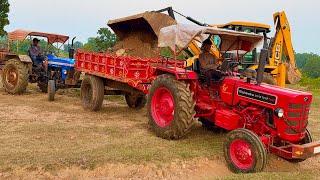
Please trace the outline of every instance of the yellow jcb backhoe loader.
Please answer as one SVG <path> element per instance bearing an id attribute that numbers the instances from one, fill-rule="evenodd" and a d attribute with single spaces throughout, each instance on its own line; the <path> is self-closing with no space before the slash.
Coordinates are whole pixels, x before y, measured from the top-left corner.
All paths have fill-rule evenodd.
<path id="1" fill-rule="evenodd" d="M 139 38 L 143 41 L 147 38 L 155 40 L 151 42 L 157 42 L 159 30 L 163 27 L 170 25 L 176 24 L 175 17 L 175 13 L 184 17 L 188 20 L 200 26 L 216 26 L 220 28 L 230 29 L 238 31 L 243 31 L 247 32 L 251 29 L 251 33 L 263 33 L 265 37 L 265 43 L 269 43 L 270 51 L 270 57 L 265 69 L 264 82 L 277 85 L 284 87 L 286 82 L 293 84 L 297 82 L 301 79 L 301 74 L 297 68 L 296 65 L 291 39 L 290 27 L 288 21 L 284 12 L 279 12 L 274 14 L 275 29 L 276 31 L 274 38 L 268 38 L 266 34 L 270 32 L 270 26 L 258 23 L 246 22 L 234 22 L 222 25 L 209 25 L 198 21 L 188 16 L 186 16 L 174 10 L 170 7 L 156 11 L 147 12 L 119 19 L 114 21 L 110 21 L 108 24 L 121 39 L 126 38 L 123 34 L 132 35 L 136 35 L 136 32 L 140 32 Z M 200 53 L 201 42 L 194 41 L 189 44 L 188 52 L 184 53 L 189 57 L 186 66 L 190 66 Z M 245 68 L 256 70 L 257 66 L 258 53 L 256 51 L 246 54 L 241 60 Z M 221 59 L 222 54 L 217 47 L 219 46 L 212 45 L 211 53 L 218 59 Z M 244 60 L 250 60 L 250 56 L 252 63 L 244 62 Z M 163 12 L 167 12 L 169 14 L 164 16 Z M 144 33 L 141 33 L 142 29 Z"/>

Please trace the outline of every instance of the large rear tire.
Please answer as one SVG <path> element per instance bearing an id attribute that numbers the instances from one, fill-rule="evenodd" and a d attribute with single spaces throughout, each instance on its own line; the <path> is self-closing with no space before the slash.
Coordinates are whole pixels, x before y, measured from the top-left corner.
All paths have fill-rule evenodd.
<path id="1" fill-rule="evenodd" d="M 147 99 L 146 101 L 146 96 L 144 95 L 132 95 L 126 94 L 125 97 L 126 102 L 128 106 L 129 107 L 133 109 L 141 109 L 145 106 Z"/>
<path id="2" fill-rule="evenodd" d="M 101 109 L 104 97 L 104 83 L 102 78 L 95 76 L 89 75 L 85 75 L 81 85 L 81 90 L 80 95 L 82 100 L 82 104 L 84 108 L 84 109 L 92 111 L 98 111 Z"/>
<path id="3" fill-rule="evenodd" d="M 259 172 L 263 170 L 266 164 L 267 160 L 267 154 L 263 144 L 258 136 L 252 132 L 246 129 L 237 129 L 232 131 L 228 134 L 224 144 L 224 155 L 229 169 L 236 173 L 248 173 Z"/>
<path id="4" fill-rule="evenodd" d="M 10 94 L 21 94 L 25 92 L 28 84 L 28 77 L 29 79 L 28 69 L 27 65 L 20 61 L 20 60 L 15 59 L 11 59 L 6 62 L 4 67 L 2 76 L 3 86 L 6 92 Z"/>
<path id="5" fill-rule="evenodd" d="M 187 134 L 191 129 L 195 122 L 194 117 L 195 113 L 194 106 L 195 108 L 195 103 L 193 99 L 193 94 L 189 88 L 189 84 L 182 81 L 175 80 L 172 76 L 165 74 L 157 77 L 157 79 L 153 82 L 149 92 L 147 106 L 149 122 L 150 126 L 157 136 L 161 137 L 165 139 L 177 139 L 181 138 Z"/>

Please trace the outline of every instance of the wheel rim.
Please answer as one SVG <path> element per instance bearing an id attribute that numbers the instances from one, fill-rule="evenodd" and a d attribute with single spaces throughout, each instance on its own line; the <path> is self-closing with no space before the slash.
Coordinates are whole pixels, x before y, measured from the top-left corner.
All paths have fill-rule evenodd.
<path id="1" fill-rule="evenodd" d="M 153 96 L 152 97 L 151 106 L 152 114 L 153 118 L 157 125 L 161 127 L 168 127 L 174 118 L 174 99 L 171 93 L 168 89 L 164 87 L 160 87 L 155 91 Z"/>
<path id="2" fill-rule="evenodd" d="M 250 143 L 244 140 L 238 139 L 239 140 L 234 140 L 230 145 L 230 149 L 229 151 L 231 160 L 237 168 L 242 169 L 244 170 L 249 169 L 254 165 L 254 156 L 253 151 L 251 147 Z"/>
<path id="3" fill-rule="evenodd" d="M 18 81 L 18 73 L 16 69 L 17 68 L 11 67 L 7 70 L 6 74 L 5 81 L 8 86 L 8 88 L 12 89 L 17 85 Z"/>

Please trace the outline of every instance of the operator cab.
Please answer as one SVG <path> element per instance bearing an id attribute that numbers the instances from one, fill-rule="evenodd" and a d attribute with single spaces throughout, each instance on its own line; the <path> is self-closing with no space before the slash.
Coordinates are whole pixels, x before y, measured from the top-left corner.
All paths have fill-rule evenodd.
<path id="1" fill-rule="evenodd" d="M 237 31 L 240 32 L 252 33 L 267 36 L 265 35 L 271 32 L 271 26 L 266 24 L 251 22 L 237 21 L 233 21 L 226 24 L 214 25 L 216 26 L 219 28 L 220 28 Z M 246 54 L 241 61 L 243 68 L 245 68 L 251 65 L 259 63 L 258 62 L 258 57 L 257 48 L 254 48 L 253 50 L 247 53 Z"/>
<path id="2" fill-rule="evenodd" d="M 219 82 L 224 79 L 225 76 L 240 76 L 239 73 L 239 69 L 238 67 L 248 52 L 250 48 L 246 47 L 245 43 L 241 40 L 235 39 L 232 43 L 228 48 L 229 49 L 225 50 L 221 49 L 222 46 L 224 46 L 224 42 L 220 36 L 215 34 L 210 34 L 208 39 L 206 40 L 210 39 L 215 47 L 221 52 L 221 57 L 216 59 L 219 63 L 219 65 L 216 69 L 212 69 L 214 76 L 209 80 L 216 83 Z M 202 72 L 201 71 L 201 64 L 199 58 L 196 58 L 193 63 L 192 66 L 188 69 L 195 71 L 198 75 L 199 81 L 202 82 L 208 81 L 208 77 Z M 235 43 L 238 47 L 230 47 L 234 46 Z"/>
<path id="3" fill-rule="evenodd" d="M 69 57 L 73 56 L 74 51 L 72 46 L 73 46 L 73 38 L 71 48 L 68 42 L 68 44 L 66 47 L 65 43 L 69 40 L 69 36 L 48 33 L 23 30 L 19 29 L 8 33 L 8 38 L 9 42 L 16 43 L 14 44 L 18 47 L 16 49 L 12 49 L 12 51 L 19 51 L 17 52 L 13 52 L 19 54 L 21 50 L 22 51 L 24 51 L 20 53 L 26 53 L 30 54 L 31 53 L 27 52 L 25 47 L 27 44 L 32 45 L 34 40 L 38 40 L 39 44 L 39 46 L 43 51 L 43 55 L 52 55 L 57 56 L 55 55 L 63 54 L 63 50 L 66 48 L 70 48 L 68 49 L 69 55 Z"/>
<path id="4" fill-rule="evenodd" d="M 202 44 L 206 40 L 210 39 L 214 43 L 218 45 L 216 46 L 221 54 L 221 56 L 217 59 L 220 63 L 216 71 L 220 73 L 222 77 L 225 75 L 230 75 L 230 68 L 234 67 L 237 65 L 247 52 L 249 52 L 259 44 L 263 41 L 264 37 L 261 35 L 250 33 L 240 32 L 212 27 L 205 27 L 190 25 L 180 24 L 169 26 L 161 29 L 158 41 L 159 41 L 159 47 L 168 47 L 173 51 L 175 55 L 179 54 L 183 51 L 188 48 L 189 44 L 195 42 Z M 200 66 L 197 60 L 193 65 L 193 70 L 199 75 Z M 204 76 L 200 74 L 200 79 Z M 229 53 L 234 54 L 230 57 Z"/>

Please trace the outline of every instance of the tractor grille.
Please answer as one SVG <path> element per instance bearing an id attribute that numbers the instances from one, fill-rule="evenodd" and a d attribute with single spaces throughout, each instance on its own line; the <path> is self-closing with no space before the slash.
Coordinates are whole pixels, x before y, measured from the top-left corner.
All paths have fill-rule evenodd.
<path id="1" fill-rule="evenodd" d="M 294 134 L 304 132 L 307 126 L 308 122 L 308 117 L 310 108 L 310 104 L 298 104 L 290 103 L 286 117 L 287 121 L 287 125 L 289 126 L 286 130 L 287 133 L 290 134 Z"/>

